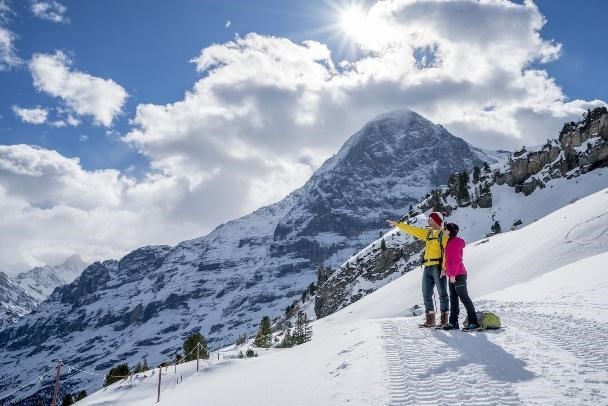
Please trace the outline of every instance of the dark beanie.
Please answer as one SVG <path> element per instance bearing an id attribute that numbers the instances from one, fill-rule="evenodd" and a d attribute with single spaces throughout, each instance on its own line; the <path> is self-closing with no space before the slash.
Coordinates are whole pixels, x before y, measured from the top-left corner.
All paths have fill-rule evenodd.
<path id="1" fill-rule="evenodd" d="M 447 223 L 445 226 L 446 229 L 450 231 L 450 236 L 453 237 L 457 236 L 457 235 L 459 231 L 459 227 L 457 224 L 453 223 Z"/>

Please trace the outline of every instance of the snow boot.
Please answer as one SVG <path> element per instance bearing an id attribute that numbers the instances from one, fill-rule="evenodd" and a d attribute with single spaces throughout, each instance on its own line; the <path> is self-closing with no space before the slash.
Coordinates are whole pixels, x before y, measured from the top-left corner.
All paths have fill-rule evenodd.
<path id="1" fill-rule="evenodd" d="M 481 329 L 481 327 L 473 323 L 469 323 L 461 330 L 466 331 L 476 331 Z"/>
<path id="2" fill-rule="evenodd" d="M 440 326 L 443 327 L 447 325 L 448 324 L 449 312 L 441 312 L 440 319 Z"/>
<path id="3" fill-rule="evenodd" d="M 454 325 L 450 323 L 447 323 L 446 325 L 439 327 L 443 330 L 457 330 L 459 329 L 458 325 Z"/>
<path id="4" fill-rule="evenodd" d="M 422 324 L 419 324 L 419 327 L 435 327 L 435 313 L 432 311 L 426 311 L 425 320 L 426 321 Z"/>

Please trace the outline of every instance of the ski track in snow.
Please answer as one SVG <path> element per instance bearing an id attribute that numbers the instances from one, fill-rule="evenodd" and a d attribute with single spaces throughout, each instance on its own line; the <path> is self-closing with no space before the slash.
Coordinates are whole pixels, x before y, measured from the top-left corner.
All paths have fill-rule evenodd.
<path id="1" fill-rule="evenodd" d="M 412 320 L 396 319 L 381 321 L 384 334 L 384 346 L 388 365 L 389 393 L 389 405 L 451 405 L 455 404 L 482 405 L 492 404 L 499 405 L 516 405 L 521 403 L 512 385 L 508 380 L 502 381 L 494 376 L 497 372 L 491 364 L 483 364 L 484 357 L 491 361 L 497 355 L 495 345 L 482 345 L 488 343 L 484 336 L 459 332 L 449 333 L 437 330 L 421 329 Z M 459 350 L 472 350 L 477 354 L 470 357 Z M 503 351 L 502 357 L 512 357 Z M 445 342 L 442 346 L 437 339 Z M 520 379 L 516 374 L 512 379 Z"/>
<path id="2" fill-rule="evenodd" d="M 536 312 L 529 303 L 482 301 L 477 302 L 478 308 L 494 309 L 507 329 L 499 332 L 466 333 L 417 328 L 418 318 L 411 317 L 381 320 L 382 338 L 388 372 L 389 406 L 436 404 L 501 405 L 537 404 L 575 404 L 608 405 L 608 324 L 564 314 L 544 314 Z M 520 393 L 527 402 L 521 401 Z"/>

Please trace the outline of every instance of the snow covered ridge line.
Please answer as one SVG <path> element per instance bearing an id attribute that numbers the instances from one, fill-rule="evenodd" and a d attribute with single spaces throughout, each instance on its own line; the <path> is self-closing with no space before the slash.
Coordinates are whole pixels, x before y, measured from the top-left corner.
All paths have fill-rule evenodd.
<path id="1" fill-rule="evenodd" d="M 492 236 L 483 243 L 470 243 L 465 250 L 465 262 L 469 270 L 469 291 L 479 310 L 491 310 L 498 314 L 507 328 L 500 332 L 473 333 L 451 332 L 418 328 L 419 317 L 411 317 L 409 309 L 420 302 L 420 275 L 416 272 L 408 273 L 343 309 L 313 323 L 315 338 L 310 342 L 288 350 L 274 349 L 259 352 L 259 358 L 231 360 L 209 366 L 197 374 L 192 370 L 179 382 L 166 380 L 172 387 L 163 392 L 159 405 L 283 405 L 300 404 L 330 406 L 336 405 L 499 404 L 517 405 L 540 404 L 604 405 L 608 396 L 608 276 L 604 266 L 608 259 L 608 187 L 562 207 L 521 229 Z M 99 406 L 111 404 L 154 405 L 156 379 L 140 379 L 127 386 L 117 386 L 91 394 L 81 405 Z M 533 198 L 553 188 L 548 186 L 529 195 L 509 193 L 523 199 Z M 591 182 L 590 176 L 600 177 L 594 171 L 580 176 Z M 272 382 L 272 390 L 259 390 Z"/>
<path id="2" fill-rule="evenodd" d="M 12 277 L 0 272 L 0 328 L 6 327 L 32 311 L 43 301 L 47 299 L 55 288 L 72 282 L 88 265 L 76 254 L 66 259 L 62 264 L 37 267 Z"/>
<path id="3" fill-rule="evenodd" d="M 558 139 L 548 140 L 546 144 L 529 150 L 525 148 L 514 153 L 503 164 L 476 167 L 470 172 L 455 173 L 448 177 L 446 185 L 433 190 L 418 203 L 411 206 L 405 220 L 425 227 L 424 214 L 432 210 L 449 212 L 448 221 L 459 223 L 465 240 L 473 241 L 498 232 L 526 225 L 573 201 L 608 186 L 608 176 L 601 177 L 608 162 L 608 110 L 604 107 L 587 112 L 579 123 L 565 123 Z M 419 265 L 419 259 L 423 244 L 395 230 L 391 230 L 343 263 L 330 277 L 319 278 L 317 293 L 315 297 L 315 312 L 317 317 L 324 317 L 361 298 Z"/>

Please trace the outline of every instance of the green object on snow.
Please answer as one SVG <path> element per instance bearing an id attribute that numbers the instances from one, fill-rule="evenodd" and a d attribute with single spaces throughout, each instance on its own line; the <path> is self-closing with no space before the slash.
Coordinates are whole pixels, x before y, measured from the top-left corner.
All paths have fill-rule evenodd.
<path id="1" fill-rule="evenodd" d="M 499 316 L 492 312 L 486 311 L 477 312 L 477 316 L 480 326 L 485 329 L 497 329 L 501 328 L 501 321 Z"/>

